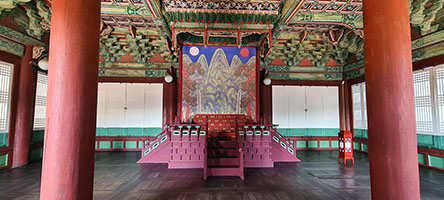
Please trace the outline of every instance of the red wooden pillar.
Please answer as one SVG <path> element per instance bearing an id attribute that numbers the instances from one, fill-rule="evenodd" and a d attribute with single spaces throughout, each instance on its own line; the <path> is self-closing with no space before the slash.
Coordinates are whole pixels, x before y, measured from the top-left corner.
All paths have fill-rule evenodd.
<path id="1" fill-rule="evenodd" d="M 348 80 L 345 79 L 339 87 L 339 103 L 340 125 L 340 131 L 338 135 L 339 153 L 338 160 L 339 164 L 342 158 L 346 165 L 349 159 L 353 165 L 354 164 L 353 149 L 353 132 L 351 129 L 351 116 L 352 108 L 350 105 L 352 101 L 351 92 L 351 87 Z"/>
<path id="2" fill-rule="evenodd" d="M 345 100 L 346 111 L 345 115 L 346 121 L 346 129 L 351 131 L 354 135 L 354 126 L 353 119 L 354 121 L 353 107 L 352 84 L 351 82 L 347 80 L 345 83 L 344 93 L 347 98 Z"/>
<path id="3" fill-rule="evenodd" d="M 28 164 L 29 147 L 33 125 L 34 111 L 35 99 L 37 72 L 35 69 L 31 68 L 30 63 L 32 59 L 32 46 L 26 46 L 26 50 L 24 55 L 22 58 L 20 68 L 19 83 L 16 109 L 15 124 L 15 129 L 13 149 L 13 160 L 12 167 L 19 167 Z"/>
<path id="4" fill-rule="evenodd" d="M 340 122 L 340 130 L 343 131 L 352 131 L 351 127 L 352 121 L 352 108 L 351 104 L 352 100 L 351 91 L 351 85 L 350 85 L 348 80 L 344 80 L 340 86 L 339 87 L 339 110 L 340 118 L 339 116 Z"/>
<path id="5" fill-rule="evenodd" d="M 40 199 L 50 200 L 57 199 L 92 199 L 93 195 L 94 159 L 94 149 L 96 124 L 98 66 L 100 11 L 100 0 L 78 0 L 74 1 L 52 0 L 52 9 L 48 78 L 47 111 L 43 160 L 41 190 Z"/>
<path id="6" fill-rule="evenodd" d="M 178 96 L 178 80 L 176 76 L 176 70 L 173 69 L 173 71 L 171 74 L 174 78 L 173 82 L 172 83 L 168 83 L 164 82 L 163 87 L 163 126 L 165 126 L 174 122 L 175 117 L 177 116 Z"/>
<path id="7" fill-rule="evenodd" d="M 269 124 L 273 123 L 272 118 L 272 85 L 264 85 L 262 80 L 264 79 L 265 74 L 261 72 L 262 76 L 261 76 L 259 81 L 260 87 L 260 122 L 264 123 Z"/>
<path id="8" fill-rule="evenodd" d="M 408 0 L 371 0 L 363 2 L 365 40 L 365 73 L 368 115 L 368 141 L 372 199 L 400 199 L 407 200 L 412 199 L 416 200 L 420 199 L 417 145 L 413 91 L 412 63 L 409 12 Z"/>

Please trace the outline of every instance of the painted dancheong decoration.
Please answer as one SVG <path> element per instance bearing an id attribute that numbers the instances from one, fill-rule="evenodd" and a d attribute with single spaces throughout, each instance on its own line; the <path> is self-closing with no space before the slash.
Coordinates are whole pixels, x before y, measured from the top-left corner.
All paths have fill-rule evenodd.
<path id="1" fill-rule="evenodd" d="M 268 69 L 272 80 L 307 80 L 340 81 L 344 78 L 351 79 L 364 76 L 365 72 L 362 63 L 358 69 L 350 71 L 346 69 L 348 65 L 355 65 L 363 60 L 363 51 L 364 25 L 362 0 L 270 0 L 266 1 L 228 0 L 211 1 L 207 0 L 189 0 L 185 1 L 169 0 L 101 0 L 100 57 L 99 76 L 112 77 L 139 77 L 162 78 L 169 67 L 178 65 L 179 50 L 185 45 L 220 46 L 240 47 L 251 46 L 258 47 L 261 66 Z M 0 50 L 22 57 L 25 44 L 34 46 L 45 35 L 50 34 L 51 0 L 1 0 L 0 5 L 0 15 L 10 17 L 19 28 L 20 32 L 0 28 Z M 419 61 L 444 54 L 443 45 L 442 17 L 444 13 L 444 0 L 409 0 L 411 30 L 420 37 L 412 41 L 413 61 Z"/>
<path id="2" fill-rule="evenodd" d="M 237 176 L 244 180 L 243 168 L 259 168 L 274 167 L 274 162 L 297 162 L 301 161 L 296 157 L 296 150 L 294 144 L 288 141 L 278 132 L 273 124 L 253 124 L 250 116 L 239 114 L 201 114 L 193 116 L 193 123 L 188 124 L 180 123 L 170 124 L 153 140 L 144 142 L 142 153 L 142 157 L 137 163 L 168 163 L 168 168 L 203 168 L 203 177 L 205 180 L 209 176 Z"/>
<path id="3" fill-rule="evenodd" d="M 189 121 L 190 117 L 196 114 L 245 114 L 254 118 L 256 110 L 256 48 L 218 47 L 190 46 L 183 46 L 182 75 L 182 121 Z"/>

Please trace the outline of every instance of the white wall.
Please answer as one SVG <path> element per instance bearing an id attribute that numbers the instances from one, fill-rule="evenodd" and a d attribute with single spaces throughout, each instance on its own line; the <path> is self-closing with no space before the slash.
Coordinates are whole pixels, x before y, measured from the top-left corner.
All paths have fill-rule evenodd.
<path id="1" fill-rule="evenodd" d="M 338 87 L 316 86 L 273 86 L 272 90 L 273 116 L 273 123 L 279 124 L 279 128 L 339 128 L 339 120 Z"/>
<path id="2" fill-rule="evenodd" d="M 99 83 L 98 92 L 97 127 L 162 127 L 162 108 L 163 84 L 120 83 Z"/>

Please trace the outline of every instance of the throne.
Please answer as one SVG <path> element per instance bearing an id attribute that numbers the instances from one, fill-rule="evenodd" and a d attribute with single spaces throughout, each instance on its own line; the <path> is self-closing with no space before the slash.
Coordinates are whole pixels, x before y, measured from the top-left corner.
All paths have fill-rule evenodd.
<path id="1" fill-rule="evenodd" d="M 252 119 L 249 116 L 240 114 L 197 114 L 192 117 L 194 123 L 199 124 L 206 124 L 208 128 L 208 136 L 212 139 L 222 139 L 235 140 L 236 136 L 236 133 L 240 127 L 244 124 L 248 124 L 252 123 Z"/>

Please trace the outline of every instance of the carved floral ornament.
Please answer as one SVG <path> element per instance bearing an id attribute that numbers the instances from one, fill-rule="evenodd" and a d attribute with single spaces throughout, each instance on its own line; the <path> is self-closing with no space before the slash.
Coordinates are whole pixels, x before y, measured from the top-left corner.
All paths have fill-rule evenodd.
<path id="1" fill-rule="evenodd" d="M 28 35 L 32 36 L 39 39 L 45 32 L 49 31 L 50 27 L 50 23 L 51 9 L 47 4 L 42 1 L 20 0 L 2 0 L 0 3 L 0 15 L 4 11 L 13 12 L 14 16 L 14 19 L 18 25 L 26 31 Z M 14 11 L 18 6 L 22 6 L 25 11 L 23 15 L 21 11 Z"/>
<path id="2" fill-rule="evenodd" d="M 110 34 L 102 36 L 100 40 L 100 50 L 99 55 L 107 62 L 115 62 L 119 59 L 124 55 L 129 54 L 138 63 L 145 63 L 153 57 L 156 53 L 160 53 L 160 54 L 166 61 L 171 62 L 175 62 L 174 56 L 169 53 L 167 44 L 160 38 L 152 38 L 138 32 L 136 32 L 134 36 L 130 33 L 126 33 L 125 37 L 121 37 L 114 35 Z"/>
<path id="3" fill-rule="evenodd" d="M 444 13 L 443 9 L 444 5 L 444 0 L 409 0 L 410 10 L 411 10 L 410 17 L 411 23 L 413 27 L 417 27 L 421 30 L 421 35 L 425 35 L 437 31 L 443 19 L 442 16 Z M 437 22 L 437 16 L 439 20 Z"/>
<path id="4" fill-rule="evenodd" d="M 15 8 L 19 5 L 22 5 L 26 3 L 32 1 L 30 0 L 4 0 L 0 1 L 0 13 L 1 15 L 1 11 L 5 10 L 8 11 L 9 11 Z"/>
<path id="5" fill-rule="evenodd" d="M 303 59 L 306 58 L 316 66 L 325 66 L 330 59 L 333 59 L 342 65 L 347 64 L 347 60 L 351 54 L 359 59 L 363 58 L 363 40 L 357 35 L 350 31 L 345 33 L 339 29 L 337 33 L 327 32 L 329 33 L 314 35 L 313 33 L 303 32 L 298 36 L 287 40 L 276 47 L 265 60 L 267 64 L 278 57 L 284 62 L 291 66 L 293 66 Z"/>

